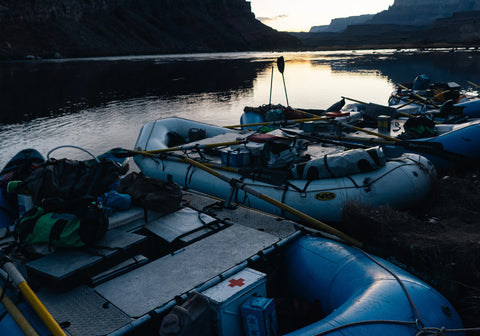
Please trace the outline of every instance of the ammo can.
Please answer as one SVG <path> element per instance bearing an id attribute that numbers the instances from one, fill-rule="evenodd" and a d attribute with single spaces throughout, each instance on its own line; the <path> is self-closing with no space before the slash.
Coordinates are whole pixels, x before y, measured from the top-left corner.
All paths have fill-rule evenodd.
<path id="1" fill-rule="evenodd" d="M 379 115 L 377 119 L 377 123 L 378 131 L 384 133 L 389 133 L 390 131 L 390 116 L 384 115 Z"/>

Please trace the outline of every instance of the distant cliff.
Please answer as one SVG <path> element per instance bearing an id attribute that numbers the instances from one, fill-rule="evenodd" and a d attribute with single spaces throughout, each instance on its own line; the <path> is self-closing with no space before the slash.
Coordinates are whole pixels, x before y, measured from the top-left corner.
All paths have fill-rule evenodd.
<path id="1" fill-rule="evenodd" d="M 301 40 L 304 48 L 325 50 L 336 49 L 394 48 L 458 47 L 463 46 L 480 48 L 480 0 L 396 0 L 388 9 L 376 14 L 365 20 L 363 16 L 355 16 L 332 20 L 329 26 L 312 27 L 311 33 L 290 33 Z"/>
<path id="2" fill-rule="evenodd" d="M 250 3 L 244 0 L 0 0 L 0 59 L 16 59 L 31 55 L 37 57 L 69 57 L 169 53 L 291 49 L 299 47 L 299 41 L 288 34 L 279 32 L 258 22 L 251 11 Z"/>
<path id="3" fill-rule="evenodd" d="M 329 25 L 318 26 L 314 26 L 310 29 L 309 33 L 328 32 L 340 32 L 346 29 L 348 25 L 358 24 L 362 24 L 366 22 L 372 18 L 375 14 L 364 14 L 366 15 L 353 16 L 342 18 L 338 18 L 332 19 Z"/>
<path id="4" fill-rule="evenodd" d="M 313 26 L 310 30 L 311 33 L 329 32 L 340 32 L 344 30 L 349 26 L 364 24 L 389 25 L 427 26 L 433 23 L 437 19 L 450 17 L 454 12 L 467 12 L 480 10 L 480 0 L 396 0 L 388 9 L 376 14 L 369 14 L 332 19 L 330 24 L 325 26 Z"/>
<path id="5" fill-rule="evenodd" d="M 304 48 L 321 50 L 344 49 L 396 48 L 425 48 L 448 47 L 471 47 L 480 48 L 480 11 L 456 12 L 451 17 L 434 20 L 432 24 L 423 26 L 391 24 L 370 24 L 350 25 L 344 30 L 338 33 L 290 33 L 302 41 Z"/>
<path id="6" fill-rule="evenodd" d="M 425 25 L 431 24 L 435 19 L 449 17 L 455 12 L 460 12 L 480 10 L 480 0 L 395 0 L 389 9 L 376 14 L 372 19 L 366 22 L 370 24 L 378 24 Z"/>

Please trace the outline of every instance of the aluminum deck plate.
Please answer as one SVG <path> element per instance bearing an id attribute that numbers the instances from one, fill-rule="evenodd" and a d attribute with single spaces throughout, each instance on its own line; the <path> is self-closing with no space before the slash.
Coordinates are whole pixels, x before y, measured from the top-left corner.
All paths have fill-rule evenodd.
<path id="1" fill-rule="evenodd" d="M 124 250 L 134 246 L 146 240 L 146 237 L 138 234 L 125 232 L 113 229 L 106 232 L 105 237 L 96 244 L 105 248 L 87 248 L 67 250 L 60 252 L 56 252 L 51 254 L 27 263 L 26 266 L 28 270 L 32 271 L 55 280 L 62 280 L 74 275 L 77 273 L 101 262 L 106 258 L 111 257 L 120 253 Z"/>
<path id="2" fill-rule="evenodd" d="M 166 256 L 112 280 L 95 287 L 95 291 L 131 317 L 139 317 L 169 302 L 177 296 L 187 292 L 195 288 L 275 243 L 280 239 L 267 233 L 240 225 L 234 225 L 186 247 L 175 254 Z"/>
<path id="3" fill-rule="evenodd" d="M 38 297 L 56 320 L 63 325 L 66 321 L 70 325 L 65 329 L 71 336 L 82 336 L 107 335 L 120 328 L 130 323 L 131 319 L 115 307 L 111 305 L 103 298 L 94 292 L 92 289 L 85 286 L 81 286 L 69 292 L 59 294 L 55 292 L 43 291 L 37 293 Z"/>
<path id="4" fill-rule="evenodd" d="M 216 221 L 216 219 L 205 214 L 196 211 L 190 208 L 183 208 L 175 212 L 159 218 L 145 225 L 145 228 L 149 231 L 162 238 L 168 242 L 172 242 L 176 239 L 191 232 L 199 229 L 207 225 Z"/>

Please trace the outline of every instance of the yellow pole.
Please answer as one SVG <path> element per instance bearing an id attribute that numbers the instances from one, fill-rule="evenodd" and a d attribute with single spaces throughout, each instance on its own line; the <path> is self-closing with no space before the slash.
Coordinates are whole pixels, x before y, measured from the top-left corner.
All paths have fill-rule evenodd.
<path id="1" fill-rule="evenodd" d="M 4 293 L 2 288 L 0 287 L 1 294 L 2 298 L 1 302 L 4 306 L 6 310 L 21 330 L 26 336 L 38 336 L 38 334 L 21 312 L 16 306 L 10 298 Z"/>
<path id="2" fill-rule="evenodd" d="M 234 182 L 237 188 L 241 189 L 250 194 L 284 210 L 300 218 L 309 224 L 310 227 L 327 232 L 340 238 L 345 241 L 361 248 L 362 243 L 359 241 L 332 227 L 310 216 L 274 199 L 240 182 L 226 176 L 214 170 L 195 160 L 185 157 L 180 157 L 179 161 L 191 164 L 191 165 L 203 170 L 210 174 L 219 178 L 228 183 Z"/>
<path id="3" fill-rule="evenodd" d="M 67 336 L 43 304 L 36 295 L 31 289 L 19 271 L 18 271 L 13 263 L 7 260 L 3 265 L 3 269 L 4 269 L 21 292 L 27 301 L 35 311 L 40 318 L 53 336 Z"/>

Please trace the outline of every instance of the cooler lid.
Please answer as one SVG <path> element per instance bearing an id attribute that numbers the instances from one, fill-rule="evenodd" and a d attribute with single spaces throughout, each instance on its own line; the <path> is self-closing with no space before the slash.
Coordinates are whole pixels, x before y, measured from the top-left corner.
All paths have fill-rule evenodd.
<path id="1" fill-rule="evenodd" d="M 245 269 L 228 278 L 214 286 L 203 292 L 201 292 L 211 300 L 217 303 L 222 303 L 228 300 L 239 292 L 243 292 L 247 288 L 255 286 L 261 282 L 265 280 L 266 276 L 265 274 L 250 268 L 245 268 Z"/>

